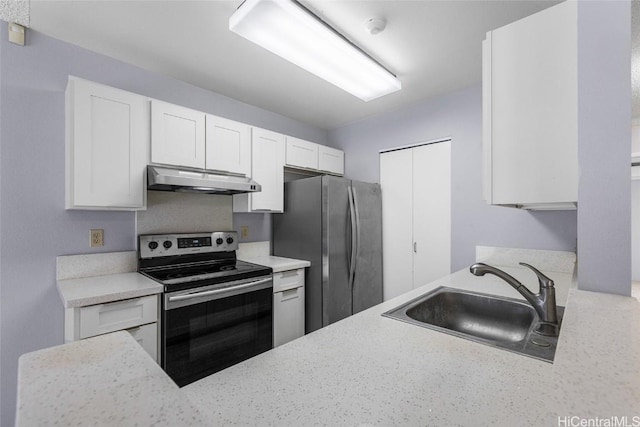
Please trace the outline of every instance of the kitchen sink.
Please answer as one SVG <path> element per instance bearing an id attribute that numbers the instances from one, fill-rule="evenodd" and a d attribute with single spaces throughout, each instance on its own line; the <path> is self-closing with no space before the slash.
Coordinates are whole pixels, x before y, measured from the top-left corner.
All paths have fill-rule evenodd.
<path id="1" fill-rule="evenodd" d="M 558 338 L 538 334 L 535 329 L 540 322 L 537 312 L 526 301 L 446 287 L 440 287 L 382 314 L 384 316 L 506 350 L 542 360 L 552 362 L 555 354 Z M 558 307 L 559 323 L 564 311 L 562 307 Z"/>

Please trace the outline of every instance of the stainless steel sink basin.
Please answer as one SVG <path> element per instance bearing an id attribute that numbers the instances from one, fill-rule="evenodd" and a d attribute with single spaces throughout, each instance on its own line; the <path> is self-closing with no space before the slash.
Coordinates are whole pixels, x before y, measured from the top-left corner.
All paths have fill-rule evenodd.
<path id="1" fill-rule="evenodd" d="M 492 346 L 539 359 L 552 362 L 557 344 L 557 338 L 540 335 L 534 331 L 539 322 L 539 318 L 535 310 L 525 301 L 445 287 L 440 287 L 383 314 L 384 316 Z M 558 314 L 561 319 L 563 308 L 558 306 Z"/>

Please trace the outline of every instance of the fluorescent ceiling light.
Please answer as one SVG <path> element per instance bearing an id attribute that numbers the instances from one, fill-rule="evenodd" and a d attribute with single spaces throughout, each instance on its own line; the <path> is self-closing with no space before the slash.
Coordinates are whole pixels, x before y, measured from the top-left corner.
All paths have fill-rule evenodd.
<path id="1" fill-rule="evenodd" d="M 401 89 L 401 82 L 390 72 L 298 3 L 290 0 L 246 0 L 229 19 L 230 30 L 337 86 L 366 102 Z"/>

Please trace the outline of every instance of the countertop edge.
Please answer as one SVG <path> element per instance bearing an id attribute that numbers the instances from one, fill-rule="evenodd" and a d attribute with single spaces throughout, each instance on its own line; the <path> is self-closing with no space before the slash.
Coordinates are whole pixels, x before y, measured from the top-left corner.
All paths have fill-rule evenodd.
<path id="1" fill-rule="evenodd" d="M 56 285 L 65 309 L 82 307 L 159 294 L 164 290 L 162 285 L 136 272 L 114 274 L 70 279 L 57 280 Z"/>

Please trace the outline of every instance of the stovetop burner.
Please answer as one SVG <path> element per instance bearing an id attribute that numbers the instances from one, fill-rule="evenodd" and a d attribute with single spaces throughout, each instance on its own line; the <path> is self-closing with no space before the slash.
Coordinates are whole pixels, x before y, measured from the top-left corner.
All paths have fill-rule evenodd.
<path id="1" fill-rule="evenodd" d="M 165 286 L 165 292 L 181 290 L 267 275 L 272 273 L 271 268 L 242 261 L 236 259 L 237 237 L 236 232 L 216 232 L 210 233 L 164 235 L 139 235 L 139 258 L 138 271 Z"/>

